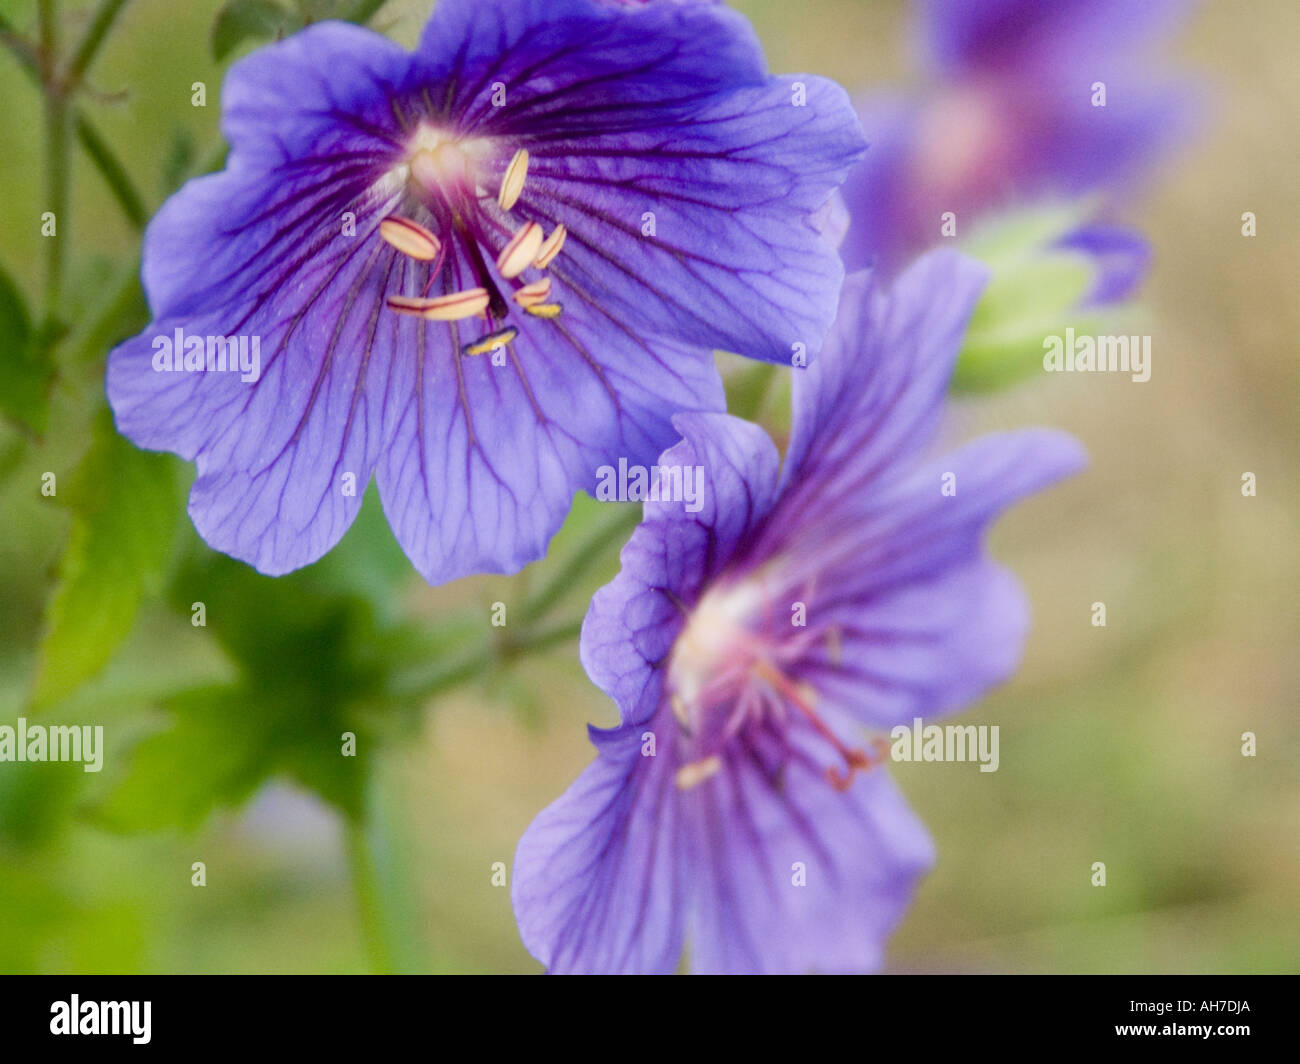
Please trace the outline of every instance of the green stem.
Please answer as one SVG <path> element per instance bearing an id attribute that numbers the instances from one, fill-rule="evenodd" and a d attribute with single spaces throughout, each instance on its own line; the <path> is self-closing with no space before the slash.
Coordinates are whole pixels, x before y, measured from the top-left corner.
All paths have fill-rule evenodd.
<path id="1" fill-rule="evenodd" d="M 38 85 L 42 84 L 40 56 L 28 41 L 18 34 L 13 25 L 0 13 L 0 44 L 10 51 L 28 74 L 34 77 Z"/>
<path id="2" fill-rule="evenodd" d="M 620 507 L 620 512 L 607 524 L 599 528 L 580 546 L 572 554 L 564 566 L 523 606 L 523 620 L 527 625 L 545 616 L 559 600 L 571 591 L 576 580 L 590 568 L 592 558 L 602 553 L 610 544 L 627 538 L 641 519 L 641 506 Z"/>
<path id="3" fill-rule="evenodd" d="M 419 921 L 418 897 L 413 886 L 411 853 L 405 844 L 399 785 L 384 772 L 382 764 L 375 769 L 367 795 L 364 815 L 346 820 L 345 833 L 347 857 L 356 896 L 363 937 L 373 970 L 380 973 L 414 973 L 426 970 L 427 963 Z M 575 622 L 527 635 L 519 640 L 494 642 L 467 660 L 411 687 L 405 697 L 422 700 L 471 681 L 496 664 L 543 651 L 554 645 L 577 638 L 582 623 Z"/>
<path id="4" fill-rule="evenodd" d="M 57 10 L 55 0 L 38 0 L 38 31 L 43 50 L 41 55 L 48 71 L 52 71 L 55 65 L 54 61 L 55 57 L 54 47 L 57 43 Z"/>
<path id="5" fill-rule="evenodd" d="M 64 94 L 72 93 L 79 84 L 82 78 L 94 59 L 116 17 L 125 6 L 128 0 L 103 0 L 73 56 L 63 80 Z"/>
<path id="6" fill-rule="evenodd" d="M 79 108 L 71 106 L 70 115 L 77 139 L 119 203 L 132 226 L 138 230 L 143 229 L 147 216 L 143 200 L 120 160 L 94 124 Z M 16 32 L 6 18 L 0 14 L 0 43 L 9 49 L 23 69 L 39 88 L 45 91 L 44 76 L 39 55 Z"/>
<path id="7" fill-rule="evenodd" d="M 507 663 L 540 653 L 555 646 L 577 639 L 581 633 L 582 621 L 571 621 L 535 634 L 527 633 L 521 637 L 494 640 L 454 666 L 435 670 L 431 676 L 418 676 L 395 683 L 389 693 L 394 698 L 412 701 L 423 701 L 469 683 L 488 672 Z"/>
<path id="8" fill-rule="evenodd" d="M 105 181 L 131 225 L 138 231 L 143 230 L 147 220 L 147 212 L 141 197 L 121 162 L 88 119 L 79 112 L 74 111 L 74 126 L 78 141 Z"/>
<path id="9" fill-rule="evenodd" d="M 540 653 L 554 646 L 574 640 L 580 636 L 583 622 L 579 620 L 560 624 L 529 637 L 526 642 L 521 644 L 507 643 L 507 658 L 515 658 Z"/>
<path id="10" fill-rule="evenodd" d="M 348 862 L 362 930 L 362 935 L 373 972 L 381 974 L 392 973 L 394 965 L 379 905 L 378 875 L 369 846 L 364 823 L 350 818 L 345 823 L 345 837 Z"/>
<path id="11" fill-rule="evenodd" d="M 379 974 L 399 973 L 413 974 L 426 970 L 427 964 L 418 914 L 419 906 L 413 883 L 411 854 L 404 835 L 405 821 L 401 814 L 401 798 L 396 782 L 385 772 L 383 763 L 374 767 L 363 816 L 345 820 L 345 842 L 363 936 L 372 969 Z"/>
<path id="12" fill-rule="evenodd" d="M 45 89 L 46 131 L 46 209 L 54 214 L 56 228 L 54 237 L 49 238 L 44 302 L 46 327 L 52 330 L 56 326 L 59 314 L 64 257 L 62 249 L 67 236 L 68 153 L 67 148 L 67 107 L 57 79 L 58 46 L 56 0 L 38 0 L 42 78 Z"/>

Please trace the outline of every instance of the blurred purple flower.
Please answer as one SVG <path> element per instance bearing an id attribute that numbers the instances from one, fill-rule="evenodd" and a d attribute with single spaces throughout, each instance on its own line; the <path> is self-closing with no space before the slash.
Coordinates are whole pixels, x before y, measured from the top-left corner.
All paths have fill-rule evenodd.
<path id="1" fill-rule="evenodd" d="M 917 33 L 926 83 L 917 93 L 863 99 L 859 108 L 872 149 L 843 189 L 853 222 L 842 250 L 850 270 L 871 264 L 892 272 L 939 239 L 942 214 L 953 211 L 964 228 L 985 212 L 1038 199 L 1121 193 L 1189 130 L 1195 111 L 1189 85 L 1153 74 L 1146 46 L 1171 29 L 1192 6 L 1189 0 L 921 0 Z M 1139 278 L 1150 253 L 1131 230 L 1125 239 L 1130 256 L 1119 269 Z M 1113 254 L 1102 270 L 1118 266 Z M 1097 291 L 1111 291 L 1103 279 Z"/>
<path id="2" fill-rule="evenodd" d="M 154 322 L 110 354 L 107 389 L 120 431 L 142 447 L 174 451 L 198 466 L 188 510 L 208 544 L 275 575 L 319 559 L 348 529 L 372 473 L 394 533 L 420 572 L 434 584 L 476 571 L 511 571 L 541 555 L 578 489 L 592 488 L 596 468 L 619 457 L 648 463 L 675 439 L 673 413 L 723 407 L 712 348 L 783 362 L 797 343 L 814 352 L 832 319 L 844 268 L 830 243 L 808 223 L 866 148 L 843 90 L 822 78 L 771 78 L 749 23 L 719 5 L 660 3 L 632 6 L 585 0 L 440 0 L 415 54 L 355 26 L 323 22 L 236 63 L 223 86 L 223 130 L 233 148 L 225 172 L 192 181 L 164 205 L 145 236 L 143 278 Z M 219 370 L 220 337 L 242 337 L 245 370 Z"/>
<path id="3" fill-rule="evenodd" d="M 928 836 L 884 771 L 870 770 L 883 754 L 856 746 L 862 728 L 883 729 L 963 706 L 1011 674 L 1019 658 L 1029 616 L 1019 585 L 982 550 L 982 532 L 1003 508 L 1082 467 L 1082 453 L 1072 438 L 1044 429 L 989 436 L 936 460 L 922 456 L 936 433 L 956 353 L 987 272 L 968 258 L 943 250 L 909 268 L 888 295 L 860 273 L 847 281 L 839 317 L 818 360 L 795 376 L 793 435 L 782 472 L 775 446 L 758 427 L 725 414 L 695 413 L 675 418 L 685 439 L 662 455 L 659 467 L 705 470 L 703 507 L 696 514 L 676 502 L 646 502 L 644 520 L 622 553 L 622 573 L 596 595 L 583 628 L 581 651 L 586 672 L 616 701 L 622 723 L 611 730 L 590 729 L 597 759 L 525 832 L 516 854 L 513 901 L 524 945 L 552 971 L 673 971 L 688 939 L 692 969 L 705 972 L 788 972 L 873 969 L 933 854 Z M 941 490 L 947 473 L 955 475 L 956 494 Z"/>

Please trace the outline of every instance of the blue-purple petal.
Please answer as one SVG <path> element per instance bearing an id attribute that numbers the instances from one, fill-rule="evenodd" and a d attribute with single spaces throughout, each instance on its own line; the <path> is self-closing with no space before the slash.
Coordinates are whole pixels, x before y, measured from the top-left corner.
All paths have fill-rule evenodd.
<path id="1" fill-rule="evenodd" d="M 520 319 L 517 338 L 498 356 L 459 357 L 460 344 L 475 337 L 453 327 L 429 325 L 423 342 L 409 346 L 417 369 L 414 385 L 389 403 L 396 412 L 395 427 L 377 471 L 384 509 L 402 547 L 428 582 L 436 584 L 477 571 L 513 571 L 542 554 L 579 490 L 595 491 L 600 466 L 623 459 L 648 466 L 678 435 L 670 420 L 674 410 L 719 409 L 725 400 L 711 358 L 704 352 L 662 342 L 652 344 L 578 305 L 557 323 Z"/>
<path id="2" fill-rule="evenodd" d="M 687 826 L 689 865 L 693 872 L 688 932 L 691 969 L 697 973 L 785 974 L 872 972 L 883 966 L 883 945 L 909 905 L 917 881 L 932 867 L 934 856 L 929 836 L 886 772 L 880 769 L 859 777 L 846 792 L 831 788 L 816 767 L 826 757 L 817 738 L 806 734 L 798 738 L 798 752 L 787 764 L 777 785 L 751 760 L 738 762 L 689 795 L 682 818 Z"/>
<path id="3" fill-rule="evenodd" d="M 643 520 L 622 551 L 620 575 L 596 593 L 584 621 L 580 649 L 582 663 L 591 679 L 617 703 L 624 721 L 644 722 L 662 706 L 663 665 L 685 619 L 681 609 L 692 606 L 711 577 L 737 555 L 743 542 L 771 508 L 775 494 L 779 459 L 774 444 L 758 426 L 724 414 L 679 415 L 674 422 L 684 439 L 661 456 L 660 466 L 703 467 L 703 504 L 698 513 L 689 513 L 680 502 L 645 502 Z"/>
<path id="4" fill-rule="evenodd" d="M 873 478 L 886 476 L 897 462 L 917 453 L 929 440 L 937 428 L 952 371 L 969 319 L 989 276 L 987 268 L 970 258 L 948 250 L 925 254 L 886 290 L 871 274 L 857 273 L 846 283 L 838 317 L 820 355 L 807 367 L 796 371 L 793 386 L 793 427 L 782 478 L 784 506 L 798 508 L 814 495 L 824 499 L 861 493 Z"/>
<path id="5" fill-rule="evenodd" d="M 512 902 L 524 946 L 553 973 L 669 973 L 675 969 L 682 950 L 686 880 L 677 833 L 677 808 L 673 798 L 673 767 L 670 743 L 657 756 L 643 756 L 639 729 L 625 728 L 602 734 L 597 757 L 566 792 L 535 819 L 519 841 L 513 868 Z"/>

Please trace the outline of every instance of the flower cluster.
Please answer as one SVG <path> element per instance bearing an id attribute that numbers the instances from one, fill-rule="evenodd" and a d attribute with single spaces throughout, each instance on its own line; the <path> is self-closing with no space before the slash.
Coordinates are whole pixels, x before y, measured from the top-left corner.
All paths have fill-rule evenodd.
<path id="1" fill-rule="evenodd" d="M 871 153 L 847 94 L 818 76 L 772 77 L 750 26 L 723 5 L 702 0 L 440 0 L 414 53 L 355 26 L 321 23 L 237 62 L 222 89 L 227 168 L 184 186 L 150 224 L 143 253 L 152 324 L 110 354 L 107 387 L 119 431 L 144 448 L 173 451 L 198 465 L 189 514 L 209 545 L 275 575 L 320 559 L 348 529 L 372 476 L 395 537 L 428 582 L 516 569 L 542 556 L 577 490 L 595 491 L 598 469 L 699 470 L 688 491 L 649 494 L 615 580 L 595 595 L 582 631 L 581 663 L 620 713 L 616 727 L 591 730 L 596 759 L 520 840 L 511 892 L 523 942 L 551 971 L 673 971 L 687 948 L 692 969 L 709 972 L 871 971 L 934 855 L 929 838 L 882 766 L 888 728 L 960 709 L 1014 672 L 1029 624 L 1025 596 L 983 547 L 984 530 L 1005 508 L 1082 467 L 1079 445 L 1054 430 L 1011 431 L 935 455 L 952 368 L 987 271 L 954 251 L 928 252 L 941 210 L 978 214 L 1014 196 L 1075 195 L 1117 186 L 1168 137 L 1183 98 L 1132 73 L 1134 49 L 1182 6 L 1178 2 L 937 0 L 923 6 L 931 85 L 915 98 L 864 107 Z M 792 366 L 792 432 L 784 458 L 761 427 L 727 414 L 714 350 Z M 1147 250 L 1125 230 L 1091 225 L 1067 239 L 1111 265 L 1093 297 L 1115 299 L 1141 274 Z M 1110 93 L 1104 120 L 1088 107 L 1092 81 Z"/>

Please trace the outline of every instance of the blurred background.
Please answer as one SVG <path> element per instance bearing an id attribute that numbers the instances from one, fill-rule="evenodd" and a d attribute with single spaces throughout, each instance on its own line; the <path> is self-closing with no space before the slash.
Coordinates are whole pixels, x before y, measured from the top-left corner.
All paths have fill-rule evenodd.
<path id="1" fill-rule="evenodd" d="M 584 724 L 613 722 L 614 709 L 581 673 L 571 632 L 592 592 L 612 575 L 627 512 L 580 503 L 549 558 L 514 578 L 478 578 L 431 591 L 405 563 L 372 503 L 337 552 L 301 575 L 271 582 L 202 548 L 182 511 L 188 467 L 115 441 L 102 416 L 102 355 L 145 321 L 131 278 L 141 236 L 75 145 L 70 208 L 58 224 L 69 255 L 63 305 L 70 326 L 46 411 L 0 422 L 0 723 L 103 723 L 109 749 L 99 775 L 75 765 L 0 764 L 0 971 L 57 972 L 539 971 L 518 941 L 506 888 L 492 882 L 527 824 L 591 759 Z M 1014 510 L 993 532 L 993 551 L 1022 577 L 1037 615 L 1021 673 L 962 719 L 1001 726 L 1001 768 L 987 775 L 970 764 L 901 764 L 892 770 L 934 836 L 940 857 L 888 953 L 892 971 L 1261 972 L 1300 970 L 1300 654 L 1300 477 L 1296 137 L 1300 124 L 1300 8 L 1289 0 L 1204 3 L 1163 57 L 1197 77 L 1210 110 L 1205 133 L 1172 161 L 1126 215 L 1155 245 L 1154 267 L 1141 296 L 1154 342 L 1151 382 L 1041 375 L 999 395 L 960 402 L 964 430 L 1050 424 L 1075 432 L 1093 456 L 1089 473 Z M 220 64 L 210 48 L 218 0 L 133 0 L 93 67 L 78 105 L 133 179 L 147 218 L 176 183 L 218 151 Z M 774 71 L 826 73 L 853 89 L 907 83 L 907 10 L 895 0 L 756 0 L 736 5 L 754 20 Z M 32 80 L 8 52 L 0 55 L 0 266 L 32 306 L 42 292 L 43 110 Z M 392 0 L 370 24 L 413 45 L 429 4 Z M 66 3 L 63 34 L 75 42 L 95 5 Z M 35 24 L 34 3 L 0 0 L 5 19 L 24 30 Z M 515 613 L 500 634 L 485 621 L 496 600 Z M 358 758 L 337 756 L 342 731 L 358 735 Z M 1241 213 L 1256 212 L 1258 236 L 1241 237 Z M 58 473 L 58 496 L 41 496 L 44 471 Z M 191 625 L 193 601 L 207 603 L 208 627 Z M 195 81 L 207 83 L 208 106 L 190 106 Z M 1106 862 L 1107 886 L 1091 886 L 1092 862 Z M 1245 471 L 1257 474 L 1258 496 L 1241 495 Z M 1241 756 L 1245 731 L 1257 735 L 1258 756 Z M 1095 601 L 1107 604 L 1107 627 L 1090 623 Z M 601 565 L 573 567 L 601 543 Z M 204 862 L 207 886 L 192 886 L 193 863 Z"/>

